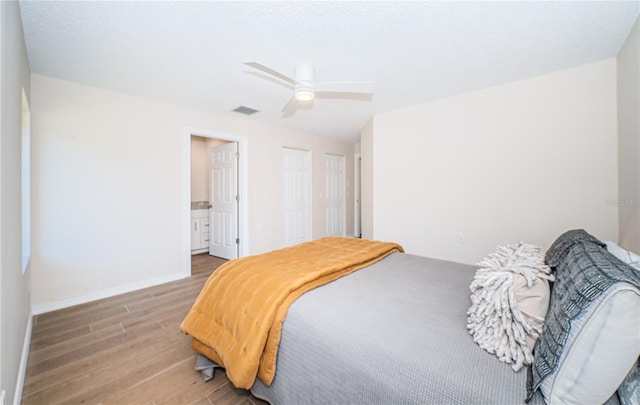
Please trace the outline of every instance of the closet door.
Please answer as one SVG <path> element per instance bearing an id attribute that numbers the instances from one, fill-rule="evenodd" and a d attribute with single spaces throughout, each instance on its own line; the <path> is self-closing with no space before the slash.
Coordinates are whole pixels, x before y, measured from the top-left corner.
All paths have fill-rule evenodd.
<path id="1" fill-rule="evenodd" d="M 284 245 L 288 246 L 311 240 L 311 160 L 309 151 L 287 148 L 283 148 L 283 187 L 284 209 Z"/>
<path id="2" fill-rule="evenodd" d="M 329 154 L 325 154 L 325 234 L 328 236 L 345 236 L 345 219 L 344 217 L 345 205 L 344 156 Z"/>

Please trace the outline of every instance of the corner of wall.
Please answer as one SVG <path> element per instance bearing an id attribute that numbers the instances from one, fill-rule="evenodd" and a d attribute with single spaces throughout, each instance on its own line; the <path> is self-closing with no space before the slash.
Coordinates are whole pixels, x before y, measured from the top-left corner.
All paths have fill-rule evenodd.
<path id="1" fill-rule="evenodd" d="M 21 402 L 24 385 L 27 369 L 28 360 L 29 354 L 29 350 L 31 341 L 33 324 L 33 315 L 34 314 L 30 313 L 27 324 L 25 334 L 23 346 L 21 354 L 18 376 L 15 389 L 13 403 L 16 404 L 20 404 Z"/>
<path id="2" fill-rule="evenodd" d="M 617 203 L 619 219 L 619 233 L 618 237 L 620 245 L 635 252 L 640 252 L 640 118 L 638 114 L 640 107 L 640 17 L 635 23 L 617 57 L 617 92 L 618 114 L 618 199 Z"/>
<path id="3" fill-rule="evenodd" d="M 19 402 L 28 352 L 28 343 L 30 339 L 30 324 L 31 312 L 29 291 L 30 267 L 23 273 L 22 232 L 22 185 L 21 170 L 23 114 L 22 109 L 23 88 L 28 99 L 31 90 L 29 65 L 24 38 L 20 10 L 20 4 L 17 0 L 0 2 L 0 102 L 1 126 L 0 191 L 2 209 L 1 213 L 0 246 L 2 271 L 0 275 L 0 365 L 0 389 L 6 399 Z"/>
<path id="4" fill-rule="evenodd" d="M 374 239 L 374 225 L 373 216 L 374 212 L 373 208 L 374 194 L 373 186 L 374 182 L 373 175 L 374 144 L 373 140 L 374 118 L 372 117 L 363 127 L 361 131 L 361 141 L 360 145 L 361 161 L 361 234 L 364 239 Z"/>

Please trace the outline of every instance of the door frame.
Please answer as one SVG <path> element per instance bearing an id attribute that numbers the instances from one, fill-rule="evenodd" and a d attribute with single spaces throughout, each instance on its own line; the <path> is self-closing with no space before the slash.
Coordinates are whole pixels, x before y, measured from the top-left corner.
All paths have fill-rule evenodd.
<path id="1" fill-rule="evenodd" d="M 187 277 L 191 275 L 191 247 L 190 243 L 191 203 L 191 135 L 233 142 L 237 142 L 239 155 L 238 170 L 238 193 L 240 197 L 238 212 L 238 233 L 240 241 L 238 249 L 239 258 L 249 255 L 249 219 L 248 202 L 249 198 L 248 187 L 248 141 L 246 137 L 238 135 L 197 128 L 185 127 L 183 131 L 183 154 L 182 199 L 183 249 L 183 274 Z"/>
<path id="2" fill-rule="evenodd" d="M 358 238 L 362 237 L 361 217 L 362 209 L 361 182 L 361 153 L 355 153 L 354 156 L 354 212 L 354 237 Z"/>

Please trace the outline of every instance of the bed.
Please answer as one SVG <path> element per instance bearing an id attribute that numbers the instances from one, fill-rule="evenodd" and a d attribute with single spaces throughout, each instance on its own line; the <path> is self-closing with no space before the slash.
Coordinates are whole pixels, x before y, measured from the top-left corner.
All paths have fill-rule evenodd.
<path id="1" fill-rule="evenodd" d="M 373 262 L 307 291 L 291 303 L 282 322 L 272 378 L 261 378 L 258 372 L 249 387 L 254 395 L 274 404 L 523 404 L 527 396 L 527 370 L 516 371 L 493 355 L 479 348 L 467 329 L 467 311 L 469 307 L 469 287 L 479 267 L 402 253 L 402 248 L 387 252 Z M 181 329 L 194 337 L 194 348 L 199 354 L 198 369 L 207 370 L 213 367 L 227 368 L 230 357 L 211 352 L 198 332 L 185 326 L 185 321 Z M 546 403 L 540 390 L 535 390 L 528 403 L 534 405 Z M 619 403 L 617 394 L 608 399 L 609 404 Z"/>

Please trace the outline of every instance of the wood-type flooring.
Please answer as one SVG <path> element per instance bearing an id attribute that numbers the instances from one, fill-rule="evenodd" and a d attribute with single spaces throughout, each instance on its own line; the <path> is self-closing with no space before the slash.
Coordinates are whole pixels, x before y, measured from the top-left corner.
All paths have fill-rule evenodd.
<path id="1" fill-rule="evenodd" d="M 223 370 L 216 370 L 214 379 L 205 383 L 199 373 L 194 370 L 194 353 L 191 348 L 191 338 L 181 333 L 179 326 L 211 272 L 226 261 L 206 254 L 192 256 L 192 277 L 117 296 L 35 316 L 22 400 L 22 404 L 128 404 L 163 405 L 194 404 L 201 405 L 266 405 L 267 403 L 252 396 L 249 391 L 235 388 L 228 380 Z"/>

